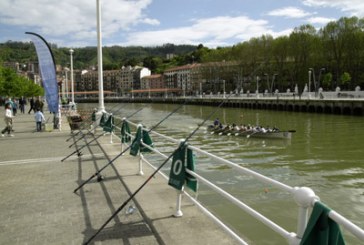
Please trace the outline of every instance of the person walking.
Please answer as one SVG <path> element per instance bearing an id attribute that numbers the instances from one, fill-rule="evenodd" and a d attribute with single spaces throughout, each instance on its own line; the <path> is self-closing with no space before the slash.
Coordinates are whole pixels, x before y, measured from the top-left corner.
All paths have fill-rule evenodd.
<path id="1" fill-rule="evenodd" d="M 5 112 L 4 119 L 6 127 L 1 131 L 1 136 L 4 137 L 5 135 L 6 130 L 9 137 L 13 137 L 15 135 L 11 134 L 12 130 L 12 126 L 13 120 L 12 122 L 13 117 L 11 104 L 7 104 Z"/>
<path id="2" fill-rule="evenodd" d="M 19 100 L 19 108 L 22 114 L 26 113 L 25 112 L 25 102 L 26 102 L 24 98 L 25 97 L 21 97 Z"/>
<path id="3" fill-rule="evenodd" d="M 38 107 L 37 110 L 34 116 L 35 117 L 36 125 L 36 131 L 38 132 L 42 131 L 42 123 L 45 122 L 45 118 L 43 114 Z"/>
<path id="4" fill-rule="evenodd" d="M 34 105 L 34 101 L 33 96 L 30 100 L 30 108 L 28 112 L 29 115 L 31 111 L 34 110 L 35 112 Z"/>

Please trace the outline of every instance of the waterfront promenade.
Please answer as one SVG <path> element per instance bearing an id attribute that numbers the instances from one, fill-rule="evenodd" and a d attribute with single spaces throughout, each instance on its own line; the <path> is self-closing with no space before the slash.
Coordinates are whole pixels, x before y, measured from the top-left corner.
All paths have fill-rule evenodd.
<path id="1" fill-rule="evenodd" d="M 93 179 L 75 194 L 72 190 L 121 152 L 120 143 L 110 144 L 110 136 L 104 136 L 82 150 L 83 157 L 72 156 L 62 163 L 61 159 L 73 152 L 76 147 L 68 148 L 74 141 L 65 142 L 70 136 L 70 129 L 64 116 L 62 122 L 62 131 L 56 130 L 49 132 L 35 132 L 35 124 L 33 114 L 18 114 L 14 119 L 14 137 L 0 137 L 0 144 L 0 244 L 81 244 L 88 240 L 96 231 L 117 209 L 153 172 L 150 168 L 144 166 L 144 176 L 138 176 L 138 158 L 131 157 L 128 153 L 119 158 L 101 173 L 106 177 L 101 183 Z M 168 185 L 165 179 L 157 174 L 139 193 L 100 233 L 90 244 L 237 244 L 234 240 L 217 226 L 185 197 L 182 202 L 183 217 L 177 218 L 173 217 L 176 203 L 176 191 Z M 90 135 L 76 144 L 78 148 L 93 139 Z M 131 213 L 126 212 L 131 204 L 136 209 Z M 0 114 L 4 115 L 4 109 L 0 108 Z M 52 115 L 46 112 L 46 119 Z M 0 126 L 4 127 L 3 119 Z"/>

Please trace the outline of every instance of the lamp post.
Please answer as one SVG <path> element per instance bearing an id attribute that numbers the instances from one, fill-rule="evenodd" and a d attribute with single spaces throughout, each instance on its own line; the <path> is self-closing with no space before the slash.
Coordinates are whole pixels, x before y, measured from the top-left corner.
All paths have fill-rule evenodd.
<path id="1" fill-rule="evenodd" d="M 264 73 L 264 76 L 268 77 L 267 78 L 267 86 L 269 90 L 270 90 L 269 77 L 270 76 L 266 73 Z M 269 91 L 269 92 L 270 92 L 270 91 Z"/>
<path id="2" fill-rule="evenodd" d="M 278 76 L 278 74 L 276 73 L 274 74 L 273 75 L 271 86 L 271 93 L 273 93 L 273 87 L 276 76 Z"/>
<path id="3" fill-rule="evenodd" d="M 185 98 L 186 88 L 186 82 L 184 79 L 182 82 L 183 96 L 183 98 Z"/>
<path id="4" fill-rule="evenodd" d="M 202 83 L 200 81 L 200 98 L 202 98 Z"/>
<path id="5" fill-rule="evenodd" d="M 150 88 L 151 90 L 150 85 L 150 79 L 148 79 L 148 97 L 150 100 L 151 96 L 151 91 Z"/>
<path id="6" fill-rule="evenodd" d="M 73 68 L 73 54 L 74 50 L 72 49 L 69 50 L 70 54 L 70 60 L 71 72 L 70 76 L 71 74 L 71 99 L 72 105 L 75 105 L 74 98 L 74 83 Z"/>
<path id="7" fill-rule="evenodd" d="M 318 90 L 320 87 L 320 83 L 322 72 L 326 71 L 325 70 L 325 68 L 321 68 L 319 73 L 318 82 L 317 81 L 318 85 Z"/>
<path id="8" fill-rule="evenodd" d="M 226 98 L 225 93 L 225 80 L 221 80 L 223 81 L 223 98 Z"/>
<path id="9" fill-rule="evenodd" d="M 68 82 L 68 72 L 70 70 L 66 67 L 64 68 L 65 74 L 65 79 L 66 83 L 65 81 L 66 96 L 67 100 L 68 100 L 69 93 Z"/>
<path id="10" fill-rule="evenodd" d="M 312 98 L 311 97 L 310 90 L 311 92 L 311 74 L 312 72 L 311 67 L 308 72 L 309 77 L 308 92 L 308 99 Z"/>
<path id="11" fill-rule="evenodd" d="M 315 75 L 314 68 L 309 68 L 310 71 L 311 69 L 311 75 L 312 73 L 314 88 L 315 92 L 315 96 L 316 98 L 317 88 L 317 87 Z"/>
<path id="12" fill-rule="evenodd" d="M 66 90 L 65 89 L 66 84 L 65 75 L 63 75 L 62 78 L 63 82 L 62 85 L 61 89 L 62 87 L 62 99 L 66 98 L 65 97 Z"/>
<path id="13" fill-rule="evenodd" d="M 99 111 L 98 111 L 100 115 L 105 111 L 104 102 L 103 80 L 103 71 L 102 52 L 102 42 L 101 23 L 101 9 L 100 0 L 96 0 L 97 8 L 97 49 L 98 71 L 99 91 Z"/>
<path id="14" fill-rule="evenodd" d="M 133 86 L 133 81 L 132 79 L 131 90 L 132 99 L 134 99 Z"/>
<path id="15" fill-rule="evenodd" d="M 259 76 L 256 76 L 256 95 L 258 99 L 259 97 Z"/>

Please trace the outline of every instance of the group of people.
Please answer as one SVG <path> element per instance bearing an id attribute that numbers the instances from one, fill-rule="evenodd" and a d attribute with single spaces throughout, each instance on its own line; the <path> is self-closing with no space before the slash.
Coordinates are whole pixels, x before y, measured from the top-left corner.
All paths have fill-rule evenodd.
<path id="1" fill-rule="evenodd" d="M 264 133 L 271 132 L 279 132 L 280 130 L 276 127 L 270 128 L 272 127 L 266 126 L 268 127 L 264 127 L 257 125 L 258 126 L 253 126 L 249 124 L 248 125 L 242 124 L 239 126 L 234 123 L 232 124 L 228 124 L 225 126 L 220 122 L 218 118 L 216 118 L 213 125 L 214 130 L 218 130 L 222 132 L 228 132 L 232 131 L 239 132 L 244 132 L 248 131 L 253 132 L 260 132 Z"/>
<path id="2" fill-rule="evenodd" d="M 5 127 L 1 132 L 1 136 L 4 137 L 6 132 L 8 137 L 14 137 L 13 122 L 13 118 L 16 116 L 18 107 L 20 109 L 21 113 L 25 114 L 25 109 L 26 101 L 23 97 L 18 100 L 14 99 L 14 102 L 10 97 L 5 100 L 5 110 L 4 117 Z M 30 109 L 28 113 L 30 114 L 31 111 L 34 111 L 34 117 L 36 124 L 36 131 L 38 132 L 42 131 L 42 125 L 45 121 L 45 118 L 43 112 L 43 107 L 44 103 L 38 98 L 35 102 L 33 98 L 31 98 L 30 101 Z"/>

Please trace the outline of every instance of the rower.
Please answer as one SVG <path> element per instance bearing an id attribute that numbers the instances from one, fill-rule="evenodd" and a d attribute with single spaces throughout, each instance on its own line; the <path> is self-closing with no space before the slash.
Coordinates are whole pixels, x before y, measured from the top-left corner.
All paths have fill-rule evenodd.
<path id="1" fill-rule="evenodd" d="M 219 120 L 219 118 L 216 118 L 213 125 L 214 125 L 215 129 L 216 128 L 221 124 Z"/>

